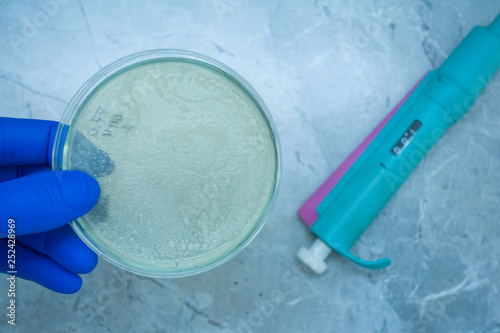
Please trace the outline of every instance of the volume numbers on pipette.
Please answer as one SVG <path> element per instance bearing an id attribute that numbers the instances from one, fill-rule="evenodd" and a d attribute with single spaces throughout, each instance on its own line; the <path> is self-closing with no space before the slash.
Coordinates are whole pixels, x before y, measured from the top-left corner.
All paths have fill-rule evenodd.
<path id="1" fill-rule="evenodd" d="M 422 124 L 419 120 L 415 119 L 414 121 L 401 137 L 391 149 L 390 152 L 394 155 L 396 156 L 402 153 L 402 152 L 408 145 L 413 139 L 416 133 L 420 128 Z"/>

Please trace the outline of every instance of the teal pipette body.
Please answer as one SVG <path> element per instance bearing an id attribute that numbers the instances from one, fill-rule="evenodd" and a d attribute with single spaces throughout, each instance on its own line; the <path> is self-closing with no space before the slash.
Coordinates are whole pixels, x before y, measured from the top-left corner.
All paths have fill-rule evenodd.
<path id="1" fill-rule="evenodd" d="M 315 235 L 319 238 L 310 249 L 303 248 L 299 250 L 298 257 L 311 268 L 319 273 L 327 269 L 324 260 L 332 249 L 363 267 L 373 269 L 387 267 L 391 262 L 387 257 L 376 261 L 361 260 L 348 251 L 444 132 L 467 112 L 500 66 L 500 15 L 487 27 L 476 26 L 436 71 L 430 71 L 404 100 L 400 106 L 395 108 L 370 135 L 299 210 L 299 214 Z"/>

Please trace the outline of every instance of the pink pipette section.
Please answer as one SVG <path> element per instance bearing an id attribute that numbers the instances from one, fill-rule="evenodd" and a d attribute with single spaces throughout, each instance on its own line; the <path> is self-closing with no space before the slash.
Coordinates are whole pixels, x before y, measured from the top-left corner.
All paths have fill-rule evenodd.
<path id="1" fill-rule="evenodd" d="M 407 99 L 410 96 L 427 74 L 427 72 L 405 96 L 363 141 L 343 162 L 305 203 L 299 208 L 298 213 L 306 225 L 309 227 L 318 219 L 317 207 L 349 169 L 378 134 L 382 129 L 399 109 Z"/>

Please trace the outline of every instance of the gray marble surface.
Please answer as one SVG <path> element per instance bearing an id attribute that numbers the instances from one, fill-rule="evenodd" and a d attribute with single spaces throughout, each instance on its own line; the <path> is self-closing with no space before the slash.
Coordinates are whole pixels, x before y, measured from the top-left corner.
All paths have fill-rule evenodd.
<path id="1" fill-rule="evenodd" d="M 278 126 L 283 151 L 283 175 L 279 197 L 274 212 L 256 239 L 238 256 L 220 267 L 197 276 L 172 280 L 147 278 L 130 274 L 101 260 L 96 270 L 85 276 L 83 289 L 75 295 L 62 296 L 25 281 L 18 282 L 18 332 L 408 332 L 500 332 L 500 109 L 500 75 L 495 76 L 490 89 L 463 120 L 447 132 L 351 250 L 362 258 L 372 259 L 387 256 L 394 262 L 387 269 L 375 271 L 363 269 L 334 254 L 328 260 L 328 270 L 321 277 L 304 273 L 294 259 L 298 247 L 311 244 L 313 237 L 296 215 L 297 209 L 428 69 L 436 68 L 475 25 L 488 25 L 500 11 L 499 0 L 349 1 L 345 0 L 287 1 L 216 0 L 200 1 L 62 1 L 46 8 L 45 15 L 40 4 L 56 2 L 4 0 L 0 2 L 0 116 L 35 118 L 58 120 L 74 93 L 88 78 L 105 65 L 128 54 L 152 48 L 177 48 L 200 52 L 229 65 L 249 81 L 265 100 Z M 7 282 L 0 279 L 0 300 L 5 310 Z M 9 331 L 4 314 L 0 315 L 0 331 Z"/>

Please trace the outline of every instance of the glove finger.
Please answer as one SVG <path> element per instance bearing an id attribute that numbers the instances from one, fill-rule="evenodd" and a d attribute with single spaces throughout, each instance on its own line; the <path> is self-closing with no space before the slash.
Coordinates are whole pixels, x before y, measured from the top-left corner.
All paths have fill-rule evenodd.
<path id="1" fill-rule="evenodd" d="M 97 255 L 80 239 L 69 225 L 64 225 L 62 227 L 42 233 L 32 234 L 18 237 L 19 241 L 33 249 L 45 255 L 69 271 L 78 274 L 86 274 L 90 272 L 96 267 L 98 259 Z"/>
<path id="2" fill-rule="evenodd" d="M 8 220 L 12 218 L 15 222 L 16 235 L 20 236 L 26 234 L 37 233 L 57 228 L 89 212 L 97 202 L 100 192 L 100 187 L 96 180 L 84 172 L 78 171 L 58 171 L 54 172 L 42 172 L 5 182 L 0 184 L 0 231 L 0 237 L 7 235 Z"/>
<path id="3" fill-rule="evenodd" d="M 13 269 L 8 266 L 7 256 L 8 250 L 8 239 L 0 239 L 0 253 L 5 254 L 5 259 L 0 261 L 0 272 L 8 274 L 8 276 L 13 275 L 39 284 L 44 287 L 59 293 L 68 294 L 75 293 L 80 290 L 82 284 L 82 280 L 80 276 L 70 272 L 65 269 L 47 257 L 33 250 L 19 242 L 15 243 L 15 265 Z M 7 273 L 13 270 L 17 273 Z"/>
<path id="4" fill-rule="evenodd" d="M 53 121 L 28 119 L 6 118 L 0 118 L 0 165 L 21 165 L 44 164 L 50 164 L 52 157 L 52 148 L 54 139 L 57 129 L 58 123 Z"/>
<path id="5" fill-rule="evenodd" d="M 0 182 L 2 182 L 14 179 L 44 171 L 50 171 L 52 170 L 50 165 L 46 164 L 47 165 L 12 165 L 0 167 Z"/>

